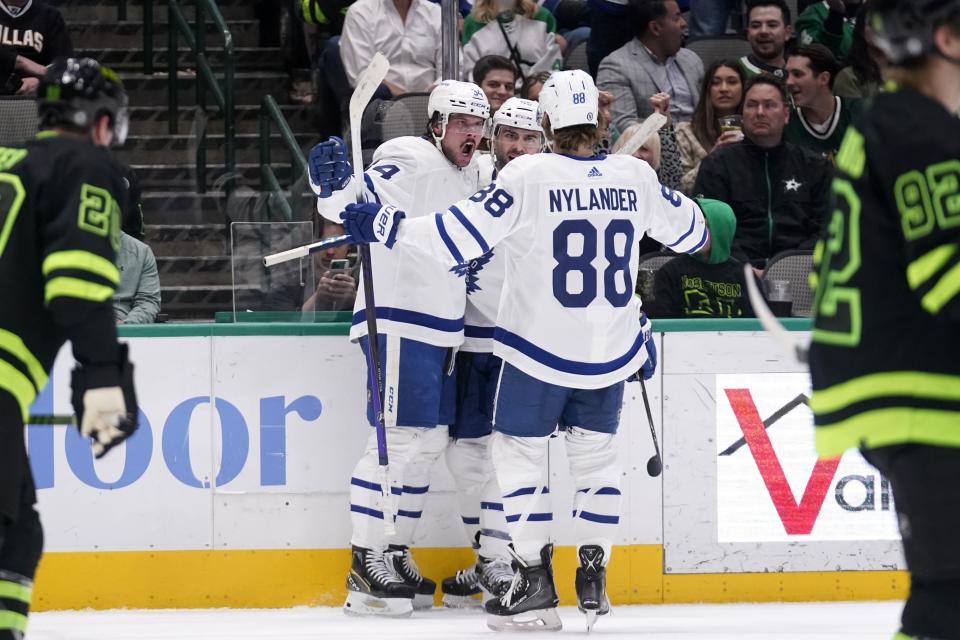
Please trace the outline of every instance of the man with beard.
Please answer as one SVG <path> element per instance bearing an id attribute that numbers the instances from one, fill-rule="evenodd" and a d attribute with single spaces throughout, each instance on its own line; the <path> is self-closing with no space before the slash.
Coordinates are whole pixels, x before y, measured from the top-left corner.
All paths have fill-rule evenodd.
<path id="1" fill-rule="evenodd" d="M 791 16 L 790 10 L 784 0 L 753 0 L 748 3 L 747 16 L 747 39 L 751 46 L 752 53 L 740 58 L 740 63 L 748 78 L 762 72 L 767 72 L 782 80 L 785 76 L 785 47 L 788 40 L 792 37 Z"/>
<path id="2" fill-rule="evenodd" d="M 503 251 L 493 249 L 465 265 L 467 286 L 464 339 L 456 357 L 457 399 L 456 420 L 449 426 L 450 442 L 446 451 L 446 461 L 457 486 L 461 518 L 469 540 L 477 554 L 477 563 L 442 582 L 443 604 L 453 607 L 472 606 L 481 592 L 489 596 L 502 597 L 513 576 L 507 546 L 509 542 L 500 489 L 493 472 L 489 444 L 491 439 L 494 395 L 502 364 L 501 359 L 493 354 L 493 339 L 506 266 Z M 478 159 L 492 181 L 509 162 L 521 156 L 540 152 L 544 145 L 542 128 L 539 123 L 537 102 L 511 97 L 505 101 L 493 117 L 492 153 Z"/>
<path id="3" fill-rule="evenodd" d="M 376 291 L 379 352 L 382 356 L 380 387 L 390 402 L 385 402 L 383 418 L 387 436 L 391 487 L 398 508 L 382 503 L 376 435 L 374 429 L 350 480 L 352 565 L 348 577 L 347 613 L 358 615 L 408 616 L 414 608 L 430 608 L 437 584 L 421 576 L 409 550 L 425 502 L 431 466 L 448 445 L 448 425 L 454 420 L 455 396 L 452 355 L 464 340 L 465 273 L 451 270 L 412 247 L 395 252 L 381 246 L 372 248 L 373 277 Z M 474 84 L 446 79 L 432 91 L 428 103 L 429 125 L 425 136 L 395 138 L 378 147 L 364 176 L 367 201 L 400 206 L 412 216 L 429 215 L 489 183 L 489 173 L 482 175 L 474 155 L 485 132 L 490 108 L 483 91 Z M 311 184 L 318 196 L 318 212 L 339 223 L 339 212 L 356 197 L 344 142 L 333 138 L 311 149 L 309 162 Z M 361 283 L 349 336 L 368 350 L 365 305 Z M 396 535 L 386 538 L 384 516 L 396 513 Z M 368 422 L 373 425 L 376 418 L 368 404 Z"/>

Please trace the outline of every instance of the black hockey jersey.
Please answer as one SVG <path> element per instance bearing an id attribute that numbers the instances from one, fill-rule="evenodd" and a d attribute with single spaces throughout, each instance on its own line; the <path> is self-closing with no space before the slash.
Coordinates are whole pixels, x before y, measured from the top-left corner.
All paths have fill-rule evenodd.
<path id="1" fill-rule="evenodd" d="M 0 47 L 14 52 L 42 65 L 49 65 L 56 57 L 69 57 L 73 55 L 73 49 L 67 28 L 61 14 L 57 9 L 38 0 L 30 0 L 22 7 L 13 7 L 0 0 Z"/>
<path id="2" fill-rule="evenodd" d="M 815 254 L 816 274 L 815 318 L 810 356 L 813 392 L 810 403 L 817 429 L 817 451 L 823 456 L 835 456 L 852 447 L 870 448 L 908 442 L 960 447 L 960 121 L 936 102 L 910 89 L 879 95 L 855 125 L 849 128 L 837 157 L 839 174 L 832 184 L 834 206 Z"/>
<path id="3" fill-rule="evenodd" d="M 43 389 L 57 353 L 66 340 L 72 340 L 75 358 L 94 376 L 90 387 L 116 385 L 119 381 L 118 366 L 119 356 L 111 300 L 120 277 L 114 260 L 119 241 L 119 209 L 115 195 L 121 192 L 120 177 L 106 150 L 80 139 L 41 134 L 41 138 L 22 147 L 0 147 L 0 352 L 0 393 L 10 393 L 17 401 L 25 418 L 34 397 Z"/>

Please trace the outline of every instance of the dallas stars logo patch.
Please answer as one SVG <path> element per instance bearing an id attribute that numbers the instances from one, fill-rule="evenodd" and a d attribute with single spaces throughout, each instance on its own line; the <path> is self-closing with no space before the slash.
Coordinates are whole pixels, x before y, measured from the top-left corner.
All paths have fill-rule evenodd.
<path id="1" fill-rule="evenodd" d="M 787 180 L 784 180 L 784 184 L 785 192 L 788 191 L 798 192 L 800 187 L 802 184 L 793 177 Z"/>

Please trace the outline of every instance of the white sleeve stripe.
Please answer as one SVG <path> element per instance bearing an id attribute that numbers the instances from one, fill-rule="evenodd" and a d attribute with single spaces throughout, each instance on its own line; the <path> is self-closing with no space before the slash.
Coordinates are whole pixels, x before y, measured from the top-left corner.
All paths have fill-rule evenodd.
<path id="1" fill-rule="evenodd" d="M 672 248 L 684 241 L 694 230 L 696 225 L 696 214 L 698 210 L 696 206 L 693 206 L 691 213 L 691 221 L 689 229 L 683 234 L 674 242 L 666 245 L 668 248 Z"/>

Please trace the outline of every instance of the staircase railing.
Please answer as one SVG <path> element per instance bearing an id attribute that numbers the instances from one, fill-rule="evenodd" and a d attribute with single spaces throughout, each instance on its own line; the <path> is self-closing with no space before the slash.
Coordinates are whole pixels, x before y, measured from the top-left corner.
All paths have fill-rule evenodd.
<path id="1" fill-rule="evenodd" d="M 225 191 L 230 192 L 234 186 L 235 155 L 234 73 L 235 65 L 233 38 L 215 0 L 196 0 L 194 24 L 190 24 L 181 8 L 181 0 L 168 0 L 168 62 L 167 66 L 168 84 L 169 130 L 170 134 L 177 134 L 179 129 L 179 98 L 177 84 L 179 53 L 179 37 L 183 38 L 193 56 L 196 73 L 196 106 L 205 116 L 207 111 L 207 89 L 213 97 L 216 106 L 222 115 L 224 124 L 224 153 Z M 223 81 L 217 79 L 205 53 L 208 15 L 223 38 Z M 206 193 L 207 154 L 206 143 L 206 118 L 199 122 L 196 156 L 197 193 Z M 152 30 L 153 0 L 144 0 L 144 39 L 145 73 L 152 73 Z"/>
<path id="2" fill-rule="evenodd" d="M 294 204 L 301 200 L 302 179 L 308 174 L 307 161 L 294 135 L 274 98 L 268 94 L 262 99 L 259 117 L 259 138 L 261 191 L 267 194 L 268 210 L 272 216 L 277 210 L 285 221 L 294 221 Z M 283 189 L 271 165 L 270 138 L 273 127 L 277 129 L 283 142 L 290 154 L 291 162 L 290 191 L 290 201 L 284 196 Z"/>

